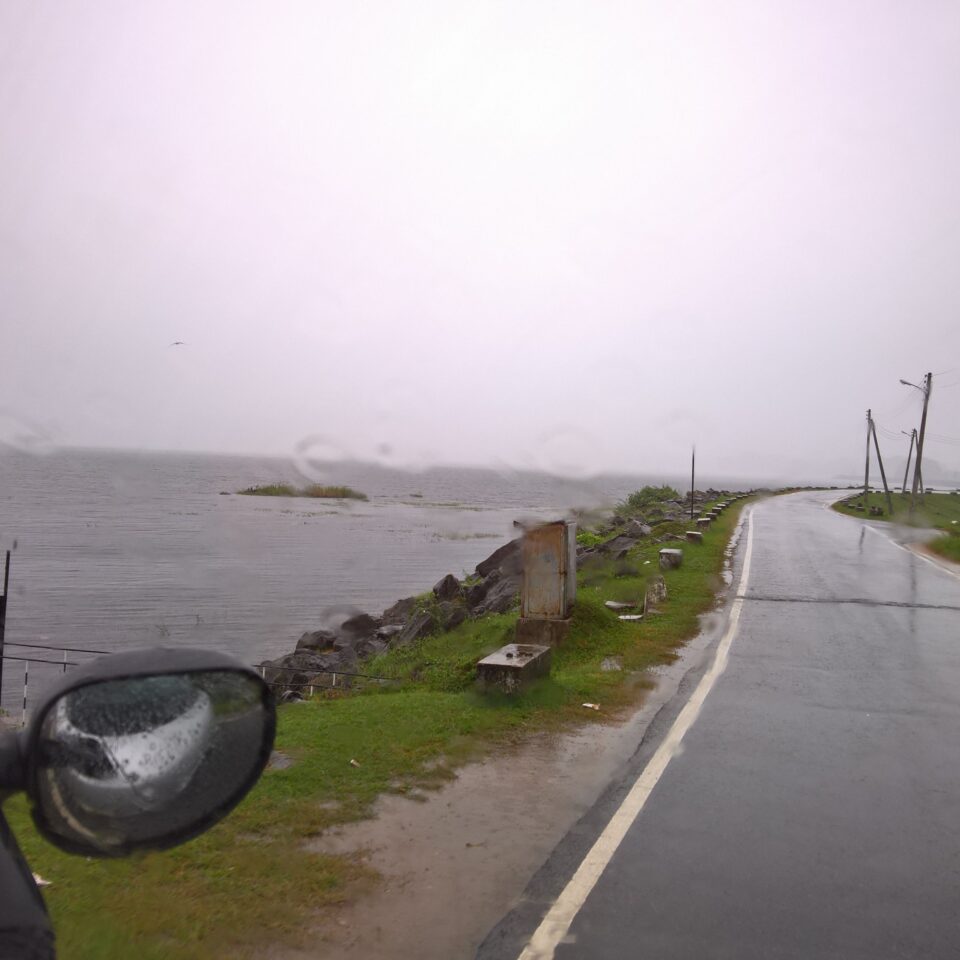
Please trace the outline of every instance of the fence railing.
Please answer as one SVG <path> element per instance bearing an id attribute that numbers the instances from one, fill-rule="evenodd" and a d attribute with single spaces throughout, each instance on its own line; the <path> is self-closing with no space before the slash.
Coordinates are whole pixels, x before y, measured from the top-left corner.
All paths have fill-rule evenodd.
<path id="1" fill-rule="evenodd" d="M 0 708 L 9 722 L 25 726 L 30 710 L 30 701 L 42 692 L 43 684 L 52 682 L 51 672 L 57 675 L 86 662 L 91 658 L 116 652 L 90 648 L 6 640 L 0 660 L 4 665 L 22 663 L 22 693 L 14 699 L 9 688 L 20 686 L 19 677 L 15 681 L 5 669 L 0 694 Z M 271 676 L 267 683 L 279 694 L 292 690 L 303 696 L 313 696 L 318 692 L 329 690 L 345 690 L 372 685 L 381 685 L 400 682 L 398 678 L 385 677 L 352 671 L 337 671 L 322 669 L 306 671 L 302 668 L 256 666 L 260 674 L 266 681 L 268 669 Z M 282 676 L 310 673 L 312 682 L 299 682 Z M 67 655 L 86 655 L 86 659 L 75 659 Z M 33 651 L 50 654 L 50 656 L 36 656 Z M 32 665 L 38 665 L 40 670 L 32 670 Z"/>
<path id="2" fill-rule="evenodd" d="M 262 665 L 257 667 L 261 676 L 273 689 L 282 691 L 295 690 L 305 692 L 307 696 L 312 696 L 318 691 L 348 688 L 357 682 L 381 685 L 400 682 L 398 678 L 384 677 L 356 672 L 322 669 L 287 667 L 267 667 Z M 283 673 L 296 675 L 308 673 L 312 675 L 312 682 L 296 682 L 275 676 Z M 316 682 L 318 677 L 329 678 L 329 683 Z M 273 676 L 267 681 L 267 669 Z"/>
<path id="3" fill-rule="evenodd" d="M 2 660 L 5 666 L 7 662 L 23 664 L 22 696 L 18 698 L 12 712 L 9 708 L 10 701 L 9 694 L 4 698 L 4 691 L 0 689 L 0 707 L 6 711 L 7 719 L 16 722 L 15 715 L 18 709 L 20 714 L 19 723 L 23 726 L 26 722 L 31 694 L 30 681 L 30 669 L 33 664 L 41 664 L 47 667 L 60 667 L 55 673 L 60 674 L 65 673 L 69 667 L 80 666 L 85 660 L 68 659 L 68 654 L 87 654 L 93 657 L 108 653 L 108 651 L 77 647 L 13 641 L 7 640 L 3 646 Z M 28 652 L 20 653 L 20 650 L 30 651 L 35 650 L 53 653 L 61 653 L 60 657 L 53 658 L 32 655 Z M 10 685 L 9 674 L 3 684 L 4 689 Z M 43 672 L 49 681 L 50 671 L 42 667 Z M 13 652 L 8 648 L 15 648 Z"/>

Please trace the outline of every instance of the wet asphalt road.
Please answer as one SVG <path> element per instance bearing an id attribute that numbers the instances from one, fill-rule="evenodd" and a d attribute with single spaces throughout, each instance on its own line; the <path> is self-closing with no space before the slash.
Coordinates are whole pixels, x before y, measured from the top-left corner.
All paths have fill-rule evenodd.
<path id="1" fill-rule="evenodd" d="M 657 958 L 952 958 L 960 956 L 960 580 L 893 544 L 884 533 L 824 508 L 830 496 L 808 493 L 770 499 L 754 506 L 753 561 L 728 666 L 706 698 L 702 711 L 554 953 L 559 959 Z M 566 839 L 531 883 L 523 903 L 492 932 L 477 956 L 485 960 L 517 959 L 549 905 L 555 900 L 667 732 L 682 703 L 655 723 L 632 766 Z"/>

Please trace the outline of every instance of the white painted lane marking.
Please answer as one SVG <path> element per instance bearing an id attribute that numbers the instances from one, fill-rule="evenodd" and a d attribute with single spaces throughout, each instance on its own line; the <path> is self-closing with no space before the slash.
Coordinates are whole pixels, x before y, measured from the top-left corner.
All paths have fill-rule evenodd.
<path id="1" fill-rule="evenodd" d="M 732 603 L 727 629 L 718 646 L 714 661 L 677 717 L 667 735 L 579 867 L 540 924 L 518 960 L 552 960 L 557 946 L 567 935 L 571 924 L 646 802 L 670 761 L 675 756 L 683 738 L 697 718 L 707 696 L 727 666 L 730 647 L 735 636 L 744 597 L 739 596 Z M 736 594 L 743 595 L 748 585 L 753 543 L 753 508 L 748 515 L 748 534 L 743 566 Z"/>
<path id="2" fill-rule="evenodd" d="M 955 566 L 948 566 L 948 561 L 941 562 L 938 558 L 928 555 L 920 550 L 920 545 L 915 544 L 911 544 L 904 547 L 912 555 L 931 564 L 939 570 L 947 574 L 956 579 L 960 580 L 960 573 Z"/>
<path id="3" fill-rule="evenodd" d="M 893 546 L 927 563 L 931 566 L 940 571 L 947 574 L 956 579 L 960 579 L 960 574 L 951 568 L 939 563 L 933 558 L 912 548 L 912 545 L 907 545 L 900 543 L 892 538 L 886 531 L 874 526 L 864 524 L 866 529 L 879 536 Z"/>
<path id="4" fill-rule="evenodd" d="M 960 574 L 954 569 L 925 554 L 914 548 L 913 544 L 907 545 L 900 543 L 884 530 L 872 524 L 863 521 L 856 517 L 852 517 L 849 519 L 858 520 L 865 529 L 879 536 L 895 547 L 908 553 L 956 579 L 960 579 Z M 831 510 L 832 503 L 824 504 L 825 509 Z M 839 516 L 848 516 L 843 513 Z"/>

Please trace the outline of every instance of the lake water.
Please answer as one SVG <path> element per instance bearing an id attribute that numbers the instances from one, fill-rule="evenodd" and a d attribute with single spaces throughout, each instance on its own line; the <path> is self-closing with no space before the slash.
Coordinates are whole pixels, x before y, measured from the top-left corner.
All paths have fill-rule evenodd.
<path id="1" fill-rule="evenodd" d="M 321 626 L 327 609 L 344 604 L 376 614 L 399 598 L 426 590 L 449 571 L 461 577 L 514 534 L 514 519 L 555 517 L 571 506 L 591 507 L 614 501 L 646 482 L 661 482 L 662 478 L 608 477 L 576 482 L 545 475 L 453 468 L 405 472 L 368 464 L 327 464 L 324 478 L 365 491 L 368 502 L 225 496 L 253 484 L 283 480 L 304 484 L 304 478 L 288 459 L 60 450 L 40 456 L 0 447 L 0 550 L 13 549 L 5 654 L 61 660 L 63 646 L 106 651 L 163 644 L 221 648 L 251 663 L 290 652 L 302 632 Z M 1 703 L 10 711 L 19 712 L 24 664 L 6 659 Z M 31 664 L 31 697 L 61 668 Z M 15 644 L 44 644 L 57 650 L 28 649 Z M 69 652 L 66 658 L 82 662 L 86 654 Z"/>

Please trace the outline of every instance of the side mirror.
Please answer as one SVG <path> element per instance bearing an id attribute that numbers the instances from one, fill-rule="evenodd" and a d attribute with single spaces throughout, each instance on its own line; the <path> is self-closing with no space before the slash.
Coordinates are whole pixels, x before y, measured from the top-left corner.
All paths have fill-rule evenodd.
<path id="1" fill-rule="evenodd" d="M 180 649 L 158 649 L 113 655 L 96 661 L 66 676 L 35 713 L 25 740 L 26 785 L 36 826 L 45 837 L 66 851 L 97 856 L 122 856 L 138 849 L 160 849 L 176 845 L 206 830 L 231 810 L 257 781 L 269 758 L 275 736 L 275 710 L 269 689 L 255 671 L 218 652 Z"/>

